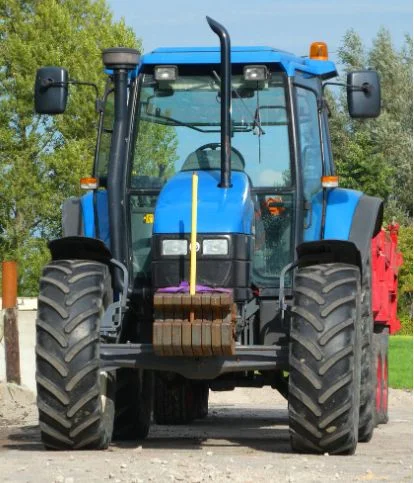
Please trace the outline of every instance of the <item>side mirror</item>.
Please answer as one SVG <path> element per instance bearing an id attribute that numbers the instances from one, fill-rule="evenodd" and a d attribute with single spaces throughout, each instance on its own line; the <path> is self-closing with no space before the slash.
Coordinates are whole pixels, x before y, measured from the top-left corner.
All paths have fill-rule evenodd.
<path id="1" fill-rule="evenodd" d="M 35 111 L 40 114 L 60 114 L 64 112 L 66 108 L 68 92 L 68 72 L 64 68 L 56 67 L 43 67 L 37 70 L 35 84 Z"/>
<path id="2" fill-rule="evenodd" d="M 381 98 L 379 77 L 376 71 L 367 70 L 365 71 L 357 71 L 348 73 L 347 78 L 347 93 L 348 109 L 349 113 L 352 118 L 373 118 L 379 116 L 381 108 Z"/>

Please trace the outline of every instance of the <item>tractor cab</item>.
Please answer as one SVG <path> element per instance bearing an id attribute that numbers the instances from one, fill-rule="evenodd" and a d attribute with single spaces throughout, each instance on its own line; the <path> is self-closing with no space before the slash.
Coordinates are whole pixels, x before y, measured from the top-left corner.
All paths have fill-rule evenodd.
<path id="1" fill-rule="evenodd" d="M 126 175 L 127 202 L 131 241 L 129 259 L 136 280 L 152 280 L 153 287 L 177 285 L 187 277 L 189 249 L 191 198 L 191 173 L 195 171 L 200 175 L 198 230 L 200 239 L 199 281 L 205 285 L 238 287 L 242 301 L 251 298 L 252 290 L 275 291 L 278 286 L 281 270 L 295 258 L 294 249 L 302 240 L 318 238 L 321 225 L 322 175 L 334 175 L 327 126 L 327 113 L 322 100 L 322 80 L 337 75 L 332 62 L 304 60 L 268 47 L 234 47 L 231 51 L 231 122 L 229 126 L 230 152 L 230 187 L 221 187 L 222 150 L 221 137 L 221 72 L 219 48 L 177 48 L 159 49 L 142 57 L 138 73 L 129 83 L 129 95 L 132 100 L 131 117 L 132 135 Z M 94 175 L 100 179 L 101 186 L 106 184 L 108 166 L 107 143 L 101 141 L 101 149 Z M 226 264 L 227 258 L 233 256 L 233 247 L 243 243 L 243 251 L 233 263 Z M 114 91 L 109 89 L 108 104 Z M 297 69 L 291 77 L 294 64 Z"/>

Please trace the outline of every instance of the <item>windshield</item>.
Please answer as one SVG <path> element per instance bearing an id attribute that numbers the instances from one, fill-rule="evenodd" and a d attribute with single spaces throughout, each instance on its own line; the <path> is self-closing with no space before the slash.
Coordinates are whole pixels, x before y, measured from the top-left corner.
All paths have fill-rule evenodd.
<path id="1" fill-rule="evenodd" d="M 182 75 L 172 82 L 156 82 L 152 74 L 142 75 L 137 111 L 130 177 L 131 234 L 134 272 L 136 276 L 149 276 L 152 224 L 158 191 L 169 177 L 182 170 L 219 170 L 221 165 L 220 144 L 220 78 L 213 69 L 209 74 L 197 76 Z M 242 75 L 232 75 L 232 171 L 243 171 L 248 175 L 252 185 L 251 193 L 255 211 L 254 244 L 252 284 L 260 287 L 277 286 L 280 270 L 293 258 L 292 227 L 294 204 L 291 168 L 289 131 L 284 73 L 272 72 L 266 81 L 245 81 Z"/>
<path id="2" fill-rule="evenodd" d="M 173 82 L 156 82 L 152 74 L 143 74 L 138 113 L 137 138 L 133 157 L 131 183 L 132 187 L 143 177 L 150 177 L 155 184 L 161 184 L 176 172 L 188 169 L 220 169 L 220 80 L 216 72 L 212 71 L 210 75 L 194 76 L 190 75 L 180 76 Z M 242 75 L 232 76 L 232 169 L 246 171 L 254 187 L 284 188 L 291 186 L 291 175 L 288 124 L 285 95 L 284 79 L 282 73 L 272 72 L 268 80 L 260 82 L 245 81 Z"/>

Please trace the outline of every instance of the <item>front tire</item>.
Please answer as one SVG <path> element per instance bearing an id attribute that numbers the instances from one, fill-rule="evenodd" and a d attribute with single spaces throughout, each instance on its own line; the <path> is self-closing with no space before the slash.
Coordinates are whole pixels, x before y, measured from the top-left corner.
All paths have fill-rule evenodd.
<path id="1" fill-rule="evenodd" d="M 342 454 L 354 454 L 358 439 L 361 363 L 360 318 L 360 273 L 358 267 L 338 263 L 317 265 L 300 268 L 296 272 L 292 323 L 290 335 L 290 363 L 288 409 L 292 450 L 300 452 Z"/>
<path id="2" fill-rule="evenodd" d="M 37 400 L 41 439 L 46 448 L 59 450 L 76 449 L 104 449 L 108 447 L 112 436 L 114 413 L 114 379 L 113 374 L 101 371 L 99 355 L 100 331 L 100 323 L 105 307 L 111 302 L 112 294 L 109 270 L 107 266 L 100 263 L 84 260 L 58 260 L 46 265 L 40 283 L 40 294 L 38 300 L 38 317 L 36 323 L 36 366 Z"/>

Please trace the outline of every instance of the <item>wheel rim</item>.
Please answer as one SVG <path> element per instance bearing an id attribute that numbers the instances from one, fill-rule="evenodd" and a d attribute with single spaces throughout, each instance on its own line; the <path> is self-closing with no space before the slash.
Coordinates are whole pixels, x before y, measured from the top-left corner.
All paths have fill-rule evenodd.
<path id="1" fill-rule="evenodd" d="M 385 414 L 387 413 L 388 405 L 388 362 L 386 357 L 383 366 L 383 378 L 382 383 L 383 381 L 382 390 L 382 407 Z"/>
<path id="2" fill-rule="evenodd" d="M 377 413 L 379 413 L 381 409 L 382 389 L 382 381 L 383 377 L 382 370 L 382 362 L 381 357 L 382 356 L 378 355 L 377 360 L 377 373 L 376 394 L 376 409 Z"/>

